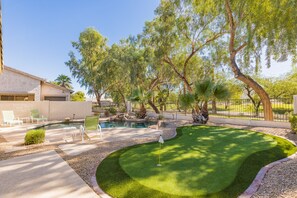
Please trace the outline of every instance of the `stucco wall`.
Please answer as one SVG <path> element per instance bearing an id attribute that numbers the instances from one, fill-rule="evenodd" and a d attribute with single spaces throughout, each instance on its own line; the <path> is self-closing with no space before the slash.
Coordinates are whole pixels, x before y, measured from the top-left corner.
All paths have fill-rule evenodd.
<path id="1" fill-rule="evenodd" d="M 0 93 L 23 93 L 21 94 L 28 93 L 35 94 L 35 101 L 40 101 L 40 97 L 41 89 L 40 81 L 14 72 L 8 70 L 4 70 L 2 74 L 0 76 Z"/>
<path id="2" fill-rule="evenodd" d="M 45 96 L 59 96 L 66 97 L 66 101 L 70 101 L 70 91 L 69 91 L 58 89 L 54 87 L 47 84 L 42 83 L 44 84 L 42 84 L 41 95 L 41 100 L 44 100 Z"/>
<path id="3" fill-rule="evenodd" d="M 92 115 L 92 102 L 81 102 L 59 101 L 37 101 L 39 102 L 33 101 L 0 101 L 0 124 L 2 124 L 2 110 L 10 110 L 14 111 L 14 116 L 22 118 L 26 117 L 30 117 L 31 113 L 31 110 L 35 109 L 39 109 L 40 114 L 46 117 L 50 120 L 64 120 L 64 118 L 68 117 L 72 119 L 74 113 L 76 119 L 84 118 L 88 115 Z"/>

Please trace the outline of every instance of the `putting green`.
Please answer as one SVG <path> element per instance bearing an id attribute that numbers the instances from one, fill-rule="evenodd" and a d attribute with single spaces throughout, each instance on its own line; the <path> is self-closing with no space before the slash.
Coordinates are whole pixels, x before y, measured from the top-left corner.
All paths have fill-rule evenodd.
<path id="1" fill-rule="evenodd" d="M 178 128 L 178 136 L 174 139 L 165 142 L 161 150 L 158 143 L 152 143 L 135 146 L 118 151 L 111 155 L 102 162 L 98 168 L 97 173 L 97 179 L 102 189 L 114 197 L 142 197 L 146 194 L 150 194 L 150 197 L 180 197 L 178 196 L 202 197 L 206 196 L 227 197 L 237 196 L 249 185 L 260 168 L 266 164 L 285 157 L 295 152 L 296 148 L 289 142 L 280 138 L 250 131 L 219 127 L 199 126 Z M 159 154 L 161 157 L 161 167 L 156 166 Z"/>

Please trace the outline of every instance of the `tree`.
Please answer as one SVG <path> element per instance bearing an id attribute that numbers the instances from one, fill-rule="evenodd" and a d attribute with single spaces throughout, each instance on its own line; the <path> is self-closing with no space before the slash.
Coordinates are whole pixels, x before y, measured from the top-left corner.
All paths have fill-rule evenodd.
<path id="1" fill-rule="evenodd" d="M 291 72 L 283 76 L 277 78 L 273 77 L 267 78 L 261 78 L 259 81 L 261 85 L 262 85 L 270 96 L 275 99 L 282 98 L 292 98 L 294 97 L 292 96 L 297 94 L 297 73 L 293 72 Z"/>
<path id="2" fill-rule="evenodd" d="M 224 34 L 220 22 L 215 20 L 216 18 L 210 15 L 201 15 L 196 13 L 192 5 L 191 1 L 169 0 L 163 0 L 160 5 L 156 10 L 156 16 L 154 20 L 146 23 L 143 35 L 144 39 L 143 40 L 145 46 L 154 49 L 155 56 L 174 72 L 174 73 L 183 83 L 186 90 L 191 93 L 192 91 L 192 86 L 193 82 L 200 78 L 204 77 L 202 72 L 203 60 L 198 53 L 202 53 L 205 48 L 213 41 Z M 211 28 L 216 23 L 216 28 Z"/>
<path id="3" fill-rule="evenodd" d="M 146 48 L 142 45 L 142 41 L 140 37 L 134 37 L 130 36 L 128 39 L 121 40 L 120 44 L 114 44 L 109 52 L 107 59 L 107 63 L 113 67 L 118 67 L 116 75 L 115 73 L 116 82 L 113 87 L 109 91 L 115 100 L 119 101 L 120 100 L 124 102 L 126 101 L 127 97 L 131 95 L 132 90 L 141 89 L 145 92 L 153 93 L 159 86 L 170 82 L 172 75 L 168 71 L 155 57 L 152 52 L 151 48 Z M 160 113 L 155 103 L 153 94 L 150 94 L 151 98 L 147 98 L 147 103 L 151 106 L 156 113 Z"/>
<path id="4" fill-rule="evenodd" d="M 108 65 L 104 63 L 108 54 L 107 39 L 101 35 L 98 31 L 93 28 L 88 28 L 81 33 L 77 42 L 72 42 L 72 46 L 77 51 L 77 56 L 72 50 L 69 54 L 70 60 L 65 63 L 69 68 L 71 72 L 73 77 L 77 79 L 81 86 L 83 86 L 87 89 L 89 94 L 95 94 L 99 107 L 101 104 L 101 97 L 110 89 L 113 84 L 110 83 L 109 78 L 113 76 L 114 72 L 113 68 Z"/>
<path id="5" fill-rule="evenodd" d="M 196 81 L 195 86 L 194 93 L 188 93 L 184 95 L 182 95 L 180 99 L 181 105 L 182 107 L 195 109 L 196 107 L 197 102 L 198 104 L 199 112 L 201 112 L 197 115 L 192 109 L 192 115 L 194 122 L 205 123 L 207 123 L 208 119 L 208 102 L 211 100 L 218 99 L 216 100 L 221 100 L 229 98 L 230 94 L 225 84 L 220 83 L 216 83 L 209 79 L 205 79 L 202 81 Z"/>
<path id="6" fill-rule="evenodd" d="M 297 43 L 297 28 L 291 28 L 296 26 L 297 20 L 297 16 L 294 12 L 294 9 L 297 5 L 297 1 L 287 0 L 263 0 L 259 1 L 223 0 L 195 0 L 196 9 L 195 10 L 198 14 L 217 16 L 218 21 L 226 23 L 225 30 L 227 33 L 225 37 L 220 38 L 228 40 L 228 45 L 230 65 L 235 77 L 253 89 L 259 96 L 263 104 L 265 120 L 273 120 L 272 108 L 269 96 L 262 86 L 249 76 L 242 72 L 242 68 L 249 68 L 253 67 L 257 70 L 260 66 L 261 51 L 266 50 L 267 65 L 270 66 L 270 58 L 272 57 L 276 60 L 284 60 L 289 55 L 293 55 L 293 62 L 297 62 L 297 55 L 296 51 Z"/>
<path id="7" fill-rule="evenodd" d="M 105 67 L 113 68 L 114 71 L 112 76 L 110 76 L 107 80 L 110 82 L 107 84 L 113 84 L 107 92 L 109 93 L 112 98 L 114 103 L 118 104 L 118 106 L 124 106 L 126 110 L 127 109 L 126 104 L 127 99 L 131 92 L 130 73 L 129 64 L 126 64 L 125 60 L 127 60 L 126 57 L 126 49 L 123 45 L 119 44 L 113 44 L 109 50 L 105 61 L 104 62 Z"/>
<path id="8" fill-rule="evenodd" d="M 60 86 L 64 87 L 68 89 L 73 89 L 73 88 L 71 84 L 72 83 L 70 77 L 66 76 L 67 75 L 60 74 L 55 80 L 56 84 Z"/>
<path id="9" fill-rule="evenodd" d="M 85 101 L 86 99 L 84 92 L 80 91 L 78 91 L 73 94 L 71 94 L 71 101 Z"/>

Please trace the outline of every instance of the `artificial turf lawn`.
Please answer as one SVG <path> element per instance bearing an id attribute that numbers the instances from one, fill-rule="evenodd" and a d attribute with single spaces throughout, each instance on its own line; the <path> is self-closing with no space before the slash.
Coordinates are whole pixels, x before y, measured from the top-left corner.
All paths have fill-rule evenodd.
<path id="1" fill-rule="evenodd" d="M 113 153 L 104 160 L 99 166 L 97 170 L 97 180 L 101 188 L 113 197 L 224 197 L 236 197 L 244 191 L 250 184 L 259 170 L 264 166 L 269 163 L 288 156 L 297 151 L 296 147 L 288 141 L 280 138 L 255 132 L 244 130 L 220 127 L 202 126 L 191 126 L 189 127 L 182 127 L 177 129 L 177 137 L 164 143 L 162 150 L 160 151 L 158 143 L 151 143 L 129 147 Z M 162 167 L 157 167 L 159 152 L 161 156 Z"/>

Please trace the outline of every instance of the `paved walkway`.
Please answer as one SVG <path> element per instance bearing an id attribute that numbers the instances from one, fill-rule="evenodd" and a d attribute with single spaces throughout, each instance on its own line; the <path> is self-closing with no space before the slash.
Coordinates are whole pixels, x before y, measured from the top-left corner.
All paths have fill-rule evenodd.
<path id="1" fill-rule="evenodd" d="M 0 161 L 0 198 L 7 198 L 18 197 L 27 198 L 60 198 L 58 197 L 69 198 L 77 197 L 84 198 L 93 198 L 99 197 L 76 173 L 55 151 L 48 151 L 40 153 L 33 154 Z"/>

